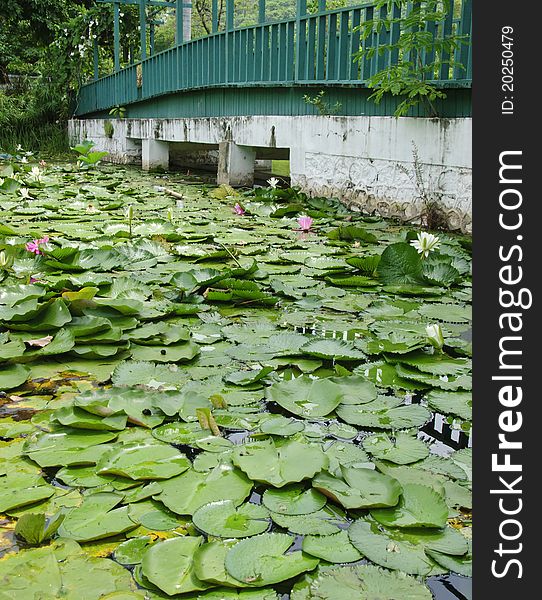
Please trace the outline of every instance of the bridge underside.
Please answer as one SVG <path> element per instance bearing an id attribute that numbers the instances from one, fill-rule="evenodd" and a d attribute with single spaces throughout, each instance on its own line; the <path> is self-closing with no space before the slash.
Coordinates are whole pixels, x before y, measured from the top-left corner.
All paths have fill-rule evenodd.
<path id="1" fill-rule="evenodd" d="M 337 197 L 355 209 L 403 219 L 412 219 L 424 209 L 419 187 L 424 187 L 430 198 L 439 200 L 446 212 L 450 229 L 470 232 L 472 199 L 471 188 L 471 118 L 438 119 L 379 116 L 232 116 L 199 118 L 142 118 L 112 119 L 113 134 L 103 118 L 74 119 L 70 123 L 71 141 L 93 140 L 100 149 L 108 151 L 112 162 L 142 164 L 144 169 L 169 168 L 172 163 L 189 165 L 199 161 L 214 164 L 217 169 L 217 182 L 235 186 L 252 186 L 256 159 L 290 158 L 291 185 L 296 185 L 313 196 Z M 414 166 L 414 147 L 417 152 L 423 182 L 417 181 Z"/>

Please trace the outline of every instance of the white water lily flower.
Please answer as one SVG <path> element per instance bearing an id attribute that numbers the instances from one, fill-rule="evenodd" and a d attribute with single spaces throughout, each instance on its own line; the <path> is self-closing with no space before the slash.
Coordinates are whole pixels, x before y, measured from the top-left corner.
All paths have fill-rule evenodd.
<path id="1" fill-rule="evenodd" d="M 267 182 L 271 188 L 275 189 L 277 188 L 280 181 L 278 178 L 273 177 L 268 180 L 267 181 Z"/>
<path id="2" fill-rule="evenodd" d="M 30 195 L 28 188 L 20 188 L 19 191 L 23 199 L 32 199 L 32 197 Z"/>
<path id="3" fill-rule="evenodd" d="M 432 325 L 427 325 L 426 330 L 427 336 L 429 341 L 433 346 L 439 350 L 441 350 L 444 344 L 444 338 L 441 326 L 438 324 L 430 324 Z"/>
<path id="4" fill-rule="evenodd" d="M 21 158 L 21 163 L 28 163 L 28 160 L 26 156 L 25 156 Z"/>
<path id="5" fill-rule="evenodd" d="M 439 237 L 429 233 L 425 232 L 417 233 L 417 240 L 412 240 L 410 243 L 417 251 L 425 257 L 427 257 L 431 251 L 435 250 L 439 247 L 440 243 Z"/>

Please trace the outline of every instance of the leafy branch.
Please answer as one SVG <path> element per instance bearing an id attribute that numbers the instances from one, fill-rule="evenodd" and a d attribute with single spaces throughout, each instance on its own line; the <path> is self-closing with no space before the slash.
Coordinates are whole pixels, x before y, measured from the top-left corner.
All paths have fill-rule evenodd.
<path id="1" fill-rule="evenodd" d="M 394 57 L 385 67 L 370 77 L 367 81 L 369 87 L 375 90 L 369 98 L 374 100 L 378 104 L 386 94 L 403 97 L 395 112 L 396 117 L 406 115 L 412 107 L 422 103 L 428 106 L 429 111 L 432 116 L 438 115 L 434 100 L 446 98 L 446 93 L 438 87 L 437 81 L 442 70 L 454 68 L 465 69 L 455 59 L 456 50 L 469 42 L 469 36 L 457 34 L 453 29 L 447 34 L 444 26 L 453 8 L 453 3 L 448 0 L 415 0 L 411 2 L 404 0 L 377 0 L 374 9 L 375 18 L 363 22 L 358 28 L 364 45 L 355 56 L 356 61 L 372 60 L 377 55 L 381 56 L 385 55 Z M 372 36 L 387 31 L 392 41 L 374 47 L 370 43 Z M 398 34 L 397 39 L 392 39 L 392 32 Z"/>

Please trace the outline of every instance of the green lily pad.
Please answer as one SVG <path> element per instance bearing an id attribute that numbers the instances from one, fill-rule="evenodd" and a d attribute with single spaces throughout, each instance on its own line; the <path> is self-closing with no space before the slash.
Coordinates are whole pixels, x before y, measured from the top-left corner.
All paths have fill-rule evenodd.
<path id="1" fill-rule="evenodd" d="M 136 442 L 117 447 L 115 446 L 101 457 L 97 464 L 97 473 L 101 475 L 106 474 L 118 475 L 136 480 L 144 480 L 167 479 L 179 475 L 190 468 L 191 464 L 186 457 L 170 445 L 153 442 L 140 443 Z"/>
<path id="2" fill-rule="evenodd" d="M 327 501 L 326 497 L 316 490 L 311 488 L 305 489 L 303 485 L 299 484 L 292 484 L 279 489 L 267 488 L 262 497 L 262 502 L 266 508 L 275 513 L 286 515 L 302 515 L 316 512 L 321 509 L 326 505 Z"/>
<path id="3" fill-rule="evenodd" d="M 359 561 L 363 556 L 351 543 L 346 530 L 342 530 L 331 535 L 309 535 L 304 537 L 302 544 L 302 550 L 306 553 L 331 563 L 347 563 Z"/>
<path id="4" fill-rule="evenodd" d="M 99 432 L 67 429 L 63 431 L 51 433 L 45 433 L 39 432 L 33 435 L 25 442 L 24 453 L 42 467 L 70 465 L 82 465 L 95 464 L 100 457 L 112 447 L 105 443 L 113 440 L 117 437 L 117 432 Z"/>
<path id="5" fill-rule="evenodd" d="M 233 577 L 243 583 L 257 587 L 261 587 L 281 582 L 296 576 L 304 572 L 313 570 L 318 564 L 318 559 L 309 556 L 299 551 L 284 554 L 294 542 L 294 538 L 286 534 L 272 533 L 265 533 L 258 536 L 242 540 L 230 549 L 226 555 L 225 562 L 226 571 Z"/>
<path id="6" fill-rule="evenodd" d="M 130 593 L 135 587 L 129 572 L 111 560 L 86 556 L 78 545 L 70 540 L 61 540 L 51 546 L 26 550 L 7 556 L 2 565 L 3 576 L 0 596 L 6 599 L 11 598 L 22 597 L 21 594 L 46 600 L 55 600 L 62 596 L 92 600 L 100 600 L 115 592 Z"/>
<path id="7" fill-rule="evenodd" d="M 370 403 L 359 405 L 342 405 L 337 408 L 337 415 L 347 423 L 364 427 L 383 429 L 404 429 L 408 428 L 419 427 L 428 421 L 431 417 L 431 413 L 424 407 L 416 404 L 404 405 L 399 405 L 392 399 L 378 399 Z"/>
<path id="8" fill-rule="evenodd" d="M 153 584 L 168 595 L 172 595 L 191 592 L 206 589 L 209 585 L 199 580 L 196 576 L 194 570 L 194 554 L 203 541 L 202 537 L 181 537 L 163 541 L 150 546 L 142 557 L 141 565 L 143 575 Z"/>
<path id="9" fill-rule="evenodd" d="M 120 544 L 114 552 L 114 557 L 117 562 L 123 565 L 133 565 L 140 564 L 143 556 L 147 549 L 153 542 L 151 536 L 142 536 L 130 539 Z"/>
<path id="10" fill-rule="evenodd" d="M 302 431 L 305 427 L 304 423 L 293 418 L 288 418 L 281 415 L 270 415 L 260 424 L 260 432 L 285 437 L 289 437 Z"/>
<path id="11" fill-rule="evenodd" d="M 387 475 L 382 474 L 372 469 L 353 465 L 341 465 L 340 469 L 342 477 L 336 477 L 325 472 L 321 473 L 314 478 L 312 483 L 313 487 L 336 502 L 349 509 L 384 507 L 393 507 L 398 503 L 401 492 L 401 488 L 398 481 Z"/>
<path id="12" fill-rule="evenodd" d="M 275 487 L 283 487 L 289 483 L 298 482 L 312 477 L 328 465 L 328 460 L 321 447 L 317 444 L 311 444 L 298 440 L 292 439 L 281 442 L 266 440 L 248 443 L 237 447 L 233 450 L 232 457 L 233 463 L 248 475 L 252 480 L 266 483 Z"/>
<path id="13" fill-rule="evenodd" d="M 375 458 L 389 461 L 400 465 L 414 463 L 425 458 L 429 455 L 429 448 L 424 442 L 406 433 L 399 432 L 392 438 L 385 433 L 375 434 L 364 438 L 363 443 L 364 449 Z"/>
<path id="14" fill-rule="evenodd" d="M 200 530 L 208 535 L 226 538 L 239 538 L 252 536 L 265 532 L 268 528 L 270 523 L 268 511 L 264 507 L 249 503 L 243 504 L 238 507 L 230 500 L 223 500 L 204 505 L 195 511 L 192 518 L 195 526 Z"/>
<path id="15" fill-rule="evenodd" d="M 153 361 L 159 363 L 168 363 L 189 362 L 201 353 L 198 345 L 192 342 L 178 344 L 172 344 L 165 346 L 146 346 L 135 344 L 131 344 L 131 351 L 133 360 L 140 361 Z"/>
<path id="16" fill-rule="evenodd" d="M 17 364 L 11 365 L 3 365 L 0 374 L 0 390 L 10 390 L 18 387 L 25 383 L 28 378 L 30 371 L 27 367 Z"/>
<path id="17" fill-rule="evenodd" d="M 372 509 L 371 516 L 380 523 L 389 527 L 430 527 L 441 528 L 446 525 L 448 514 L 448 509 L 443 497 L 430 487 L 418 484 L 403 484 L 401 498 L 397 506 L 391 509 Z"/>
<path id="18" fill-rule="evenodd" d="M 354 347 L 352 343 L 341 340 L 333 339 L 327 339 L 323 340 L 317 340 L 306 343 L 301 349 L 302 352 L 311 356 L 338 361 L 359 361 L 365 359 L 365 354 Z"/>
<path id="19" fill-rule="evenodd" d="M 348 525 L 344 513 L 340 512 L 329 505 L 319 510 L 309 514 L 299 515 L 289 515 L 277 513 L 271 513 L 271 517 L 274 522 L 281 527 L 299 535 L 332 535 Z"/>
<path id="20" fill-rule="evenodd" d="M 172 511 L 181 515 L 192 515 L 197 509 L 206 504 L 221 500 L 230 500 L 237 506 L 241 504 L 250 493 L 253 484 L 245 474 L 229 465 L 220 464 L 209 472 L 197 472 L 190 469 L 181 475 L 160 483 L 163 491 L 155 497 Z"/>
<path id="21" fill-rule="evenodd" d="M 51 497 L 55 491 L 54 487 L 47 484 L 41 477 L 26 473 L 12 473 L 2 478 L 2 488 L 0 491 L 0 513 L 38 502 Z"/>
<path id="22" fill-rule="evenodd" d="M 463 556 L 467 551 L 467 543 L 464 537 L 457 531 L 449 527 L 443 530 L 433 529 L 411 530 L 391 529 L 385 528 L 374 522 L 359 520 L 352 524 L 348 532 L 351 543 L 372 562 L 389 569 L 403 571 L 408 574 L 425 576 L 441 574 L 446 571 L 425 553 L 426 549 L 436 550 L 452 556 Z"/>
<path id="23" fill-rule="evenodd" d="M 122 496 L 117 494 L 104 492 L 85 497 L 81 505 L 68 511 L 59 531 L 60 536 L 84 542 L 106 538 L 134 529 L 137 525 L 128 517 L 128 507 L 115 508 L 122 500 Z"/>
<path id="24" fill-rule="evenodd" d="M 340 386 L 327 379 L 312 379 L 305 375 L 298 378 L 273 384 L 266 391 L 267 399 L 275 402 L 293 414 L 306 418 L 315 418 L 325 416 L 332 412 L 342 401 L 344 396 Z"/>
<path id="25" fill-rule="evenodd" d="M 429 600 L 433 598 L 431 591 L 422 583 L 414 578 L 401 573 L 391 572 L 372 565 L 357 565 L 349 567 L 338 567 L 305 576 L 303 580 L 295 585 L 291 596 L 292 600 L 309 600 L 313 599 L 340 600 L 394 600 L 401 598 L 412 600 Z"/>

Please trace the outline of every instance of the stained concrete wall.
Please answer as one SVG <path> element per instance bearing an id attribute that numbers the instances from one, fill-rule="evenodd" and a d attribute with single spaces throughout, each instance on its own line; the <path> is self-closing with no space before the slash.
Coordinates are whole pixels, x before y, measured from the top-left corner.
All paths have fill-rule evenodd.
<path id="1" fill-rule="evenodd" d="M 471 172 L 472 164 L 471 138 L 473 121 L 469 118 L 440 119 L 377 117 L 311 116 L 252 116 L 179 119 L 135 119 L 113 120 L 114 132 L 112 139 L 104 134 L 104 121 L 99 119 L 72 120 L 68 126 L 72 141 L 93 140 L 100 149 L 107 150 L 112 161 L 126 163 L 141 161 L 142 146 L 162 148 L 158 161 L 163 163 L 163 145 L 142 143 L 142 139 L 168 142 L 179 163 L 179 152 L 200 152 L 205 149 L 227 148 L 230 160 L 221 161 L 227 168 L 246 168 L 247 160 L 237 160 L 231 146 L 243 155 L 272 157 L 274 153 L 283 158 L 285 150 L 289 150 L 292 185 L 297 185 L 310 194 L 329 197 L 337 197 L 353 208 L 410 220 L 422 211 L 422 187 L 433 199 L 439 199 L 446 212 L 450 228 L 469 232 L 471 228 L 472 202 Z M 232 172 L 221 173 L 220 181 L 247 182 L 247 173 Z M 153 166 L 153 157 L 146 156 L 142 161 L 148 166 Z M 414 150 L 418 155 L 418 178 L 415 173 Z"/>

